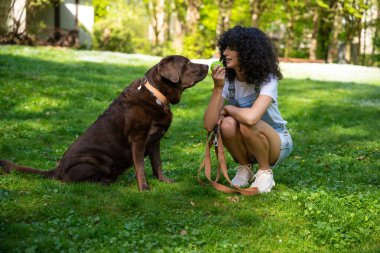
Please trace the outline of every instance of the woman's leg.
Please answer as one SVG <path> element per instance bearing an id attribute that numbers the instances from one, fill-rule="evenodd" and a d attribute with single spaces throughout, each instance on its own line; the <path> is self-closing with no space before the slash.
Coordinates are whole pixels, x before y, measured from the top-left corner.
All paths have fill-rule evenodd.
<path id="1" fill-rule="evenodd" d="M 239 165 L 237 169 L 237 173 L 231 181 L 232 184 L 239 187 L 243 187 L 249 185 L 250 181 L 254 175 L 251 170 L 250 157 L 241 136 L 239 129 L 239 125 L 237 121 L 231 117 L 225 117 L 221 123 L 221 131 L 223 142 L 225 146 L 231 154 L 239 163 Z"/>
<path id="2" fill-rule="evenodd" d="M 227 149 L 231 154 L 239 163 L 243 165 L 248 164 L 250 163 L 248 151 L 242 139 L 242 137 L 239 130 L 239 124 L 234 118 L 230 117 L 226 117 L 222 120 L 221 125 L 221 130 L 223 142 L 225 146 Z"/>
<path id="3" fill-rule="evenodd" d="M 259 192 L 262 193 L 270 192 L 275 185 L 275 183 L 272 170 L 270 169 L 270 165 L 275 163 L 279 157 L 280 153 L 281 140 L 278 133 L 269 125 L 263 121 L 260 121 L 253 126 L 249 126 L 241 124 L 239 126 L 239 130 L 243 141 L 249 153 L 253 155 L 258 162 L 259 166 L 259 170 L 255 175 L 255 179 L 251 186 L 258 188 Z"/>
<path id="4" fill-rule="evenodd" d="M 260 120 L 259 122 L 252 126 L 244 125 L 239 123 L 239 131 L 240 135 L 245 147 L 248 151 L 249 154 L 253 155 L 256 159 L 259 165 L 259 169 L 270 169 L 270 165 L 275 164 L 280 154 L 280 149 L 281 141 L 279 135 L 270 125 L 265 122 Z"/>
<path id="5" fill-rule="evenodd" d="M 246 185 L 252 177 L 252 173 L 250 171 L 250 164 L 247 169 L 247 164 L 251 162 L 254 156 L 260 166 L 258 172 L 255 176 L 256 178 L 250 187 L 257 187 L 261 193 L 270 192 L 275 185 L 272 172 L 270 169 L 270 165 L 276 162 L 280 154 L 280 149 L 281 141 L 277 132 L 268 124 L 263 121 L 260 121 L 256 124 L 252 126 L 248 126 L 243 124 L 239 124 L 233 117 L 225 117 L 221 124 L 221 130 L 224 143 L 231 154 L 237 159 L 240 164 L 236 175 L 232 180 L 233 184 L 241 187 Z"/>
<path id="6" fill-rule="evenodd" d="M 265 169 L 269 169 L 271 164 L 274 164 L 278 159 L 280 152 L 280 138 L 278 134 L 270 125 L 263 121 L 259 121 L 256 125 L 250 126 L 239 124 L 233 117 L 225 117 L 221 123 L 221 131 L 224 144 L 233 157 L 241 164 L 249 164 L 252 160 L 252 156 L 256 158 L 260 168 Z"/>

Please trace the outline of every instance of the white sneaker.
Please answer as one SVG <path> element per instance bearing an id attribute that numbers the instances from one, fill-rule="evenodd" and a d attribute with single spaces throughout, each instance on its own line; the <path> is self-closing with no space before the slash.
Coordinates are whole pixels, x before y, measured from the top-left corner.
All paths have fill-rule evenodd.
<path id="1" fill-rule="evenodd" d="M 271 169 L 263 170 L 260 169 L 254 176 L 255 177 L 255 181 L 251 184 L 251 187 L 257 187 L 259 191 L 259 193 L 265 193 L 270 192 L 273 187 L 275 186 L 275 182 L 273 178 L 273 174 Z"/>
<path id="2" fill-rule="evenodd" d="M 253 174 L 251 170 L 252 165 L 250 164 L 246 165 L 239 165 L 238 169 L 237 167 L 237 172 L 233 179 L 232 178 L 231 182 L 234 186 L 241 187 L 247 186 L 252 178 L 253 178 Z"/>

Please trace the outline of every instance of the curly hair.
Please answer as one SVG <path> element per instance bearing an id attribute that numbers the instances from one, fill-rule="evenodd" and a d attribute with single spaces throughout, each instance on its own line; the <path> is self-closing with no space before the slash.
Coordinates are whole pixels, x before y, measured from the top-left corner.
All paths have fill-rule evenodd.
<path id="1" fill-rule="evenodd" d="M 223 33 L 218 41 L 218 45 L 221 55 L 220 60 L 225 63 L 225 56 L 222 54 L 227 47 L 238 52 L 238 58 L 239 66 L 245 76 L 247 83 L 257 86 L 266 81 L 268 82 L 270 74 L 273 74 L 277 80 L 283 79 L 279 68 L 279 64 L 276 52 L 269 38 L 262 31 L 257 28 L 252 27 L 248 28 L 240 26 L 236 26 Z M 226 68 L 226 77 L 231 81 L 235 79 L 236 74 L 234 69 Z"/>

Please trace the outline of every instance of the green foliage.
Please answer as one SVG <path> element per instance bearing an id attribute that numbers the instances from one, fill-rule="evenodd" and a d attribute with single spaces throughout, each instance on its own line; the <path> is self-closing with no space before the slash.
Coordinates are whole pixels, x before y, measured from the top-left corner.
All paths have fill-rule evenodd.
<path id="1" fill-rule="evenodd" d="M 110 0 L 92 0 L 92 2 L 94 9 L 95 18 L 95 22 L 97 22 L 107 17 L 108 11 L 107 9 L 110 4 Z"/>
<path id="2" fill-rule="evenodd" d="M 27 0 L 26 2 L 27 8 L 34 7 L 38 7 L 43 6 L 50 5 L 54 3 L 54 0 Z M 61 0 L 59 1 L 57 2 L 59 2 L 63 1 Z"/>
<path id="3" fill-rule="evenodd" d="M 209 36 L 205 36 L 204 37 L 202 33 L 195 33 L 195 34 L 185 37 L 184 44 L 184 49 L 186 56 L 190 57 L 191 58 L 211 58 L 215 49 L 211 46 L 215 44 L 214 40 L 207 39 L 209 38 Z"/>
<path id="4" fill-rule="evenodd" d="M 99 6 L 101 7 L 95 9 L 95 15 L 99 17 L 95 23 L 93 35 L 94 49 L 129 53 L 138 51 L 139 52 L 146 52 L 152 50 L 147 39 L 147 25 L 148 19 L 146 16 L 142 5 L 137 2 L 133 4 L 129 4 L 122 0 L 116 0 L 118 1 L 107 2 L 99 1 L 95 7 Z"/>
<path id="5" fill-rule="evenodd" d="M 128 53 L 132 53 L 134 50 L 132 40 L 132 35 L 131 31 L 127 27 L 127 22 L 121 22 L 119 25 L 115 24 L 115 20 L 112 18 L 108 19 L 104 19 L 97 22 L 93 32 L 94 38 L 93 42 L 94 44 L 93 48 L 103 50 L 121 52 Z"/>
<path id="6" fill-rule="evenodd" d="M 217 24 L 218 9 L 217 9 L 213 0 L 205 0 L 201 6 L 200 13 L 200 22 L 195 33 L 186 35 L 184 39 L 184 46 L 183 53 L 191 58 L 211 58 L 215 52 L 217 40 L 215 32 Z"/>
<path id="7" fill-rule="evenodd" d="M 279 102 L 282 114 L 287 121 L 295 144 L 293 154 L 274 171 L 276 186 L 271 193 L 250 197 L 224 194 L 198 184 L 196 174 L 203 157 L 206 134 L 202 122 L 203 114 L 212 90 L 212 81 L 210 77 L 185 92 L 180 103 L 172 106 L 174 118 L 171 127 L 160 143 L 165 174 L 178 181 L 173 184 L 165 184 L 157 181 L 151 174 L 150 162 L 146 160 L 147 174 L 152 191 L 139 193 L 132 168 L 109 186 L 87 183 L 66 183 L 18 173 L 0 175 L 0 252 L 377 252 L 380 247 L 379 241 L 380 207 L 379 201 L 380 133 L 378 129 L 380 122 L 380 83 L 343 83 L 303 79 L 294 81 L 285 77 L 279 84 Z M 3 46 L 0 49 L 0 159 L 11 159 L 18 163 L 44 169 L 53 168 L 66 149 L 108 106 L 119 93 L 132 81 L 142 76 L 149 67 L 158 62 L 159 58 L 101 52 L 50 48 Z M 227 162 L 232 177 L 236 165 L 228 155 Z"/>
<path id="8" fill-rule="evenodd" d="M 232 24 L 238 24 L 244 26 L 248 26 L 246 27 L 252 26 L 250 10 L 249 11 L 250 5 L 250 1 L 248 0 L 235 0 L 233 4 L 233 8 L 231 11 L 231 20 Z"/>

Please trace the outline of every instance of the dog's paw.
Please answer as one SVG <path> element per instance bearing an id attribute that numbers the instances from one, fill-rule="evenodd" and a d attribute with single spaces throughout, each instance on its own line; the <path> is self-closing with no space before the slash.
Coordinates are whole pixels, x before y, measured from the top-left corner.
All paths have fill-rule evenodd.
<path id="1" fill-rule="evenodd" d="M 173 179 L 168 178 L 164 176 L 162 176 L 158 178 L 158 180 L 166 183 L 175 183 L 175 180 Z"/>
<path id="2" fill-rule="evenodd" d="M 141 191 L 149 191 L 150 189 L 149 185 L 145 184 L 140 185 L 138 187 L 140 192 Z"/>

